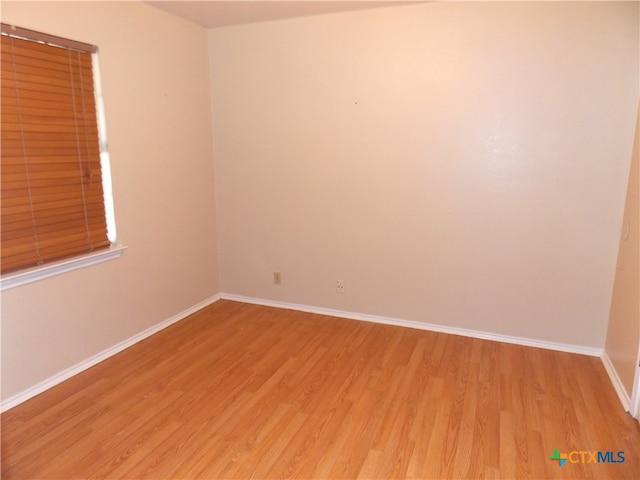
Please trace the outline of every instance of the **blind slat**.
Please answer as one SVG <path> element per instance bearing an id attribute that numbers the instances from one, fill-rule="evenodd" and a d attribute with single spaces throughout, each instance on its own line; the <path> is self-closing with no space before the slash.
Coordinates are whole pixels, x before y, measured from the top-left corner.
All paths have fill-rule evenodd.
<path id="1" fill-rule="evenodd" d="M 66 164 L 58 164 L 62 167 L 55 170 L 45 169 L 41 171 L 34 169 L 30 169 L 30 172 L 28 176 L 23 172 L 11 173 L 3 173 L 3 184 L 5 181 L 9 182 L 14 181 L 18 182 L 23 180 L 27 182 L 31 180 L 44 180 L 60 178 L 77 178 L 84 177 L 87 173 L 86 169 L 81 170 L 77 168 L 62 168 Z M 49 164 L 44 166 L 49 167 Z M 96 167 L 95 170 L 100 167 Z"/>
<path id="2" fill-rule="evenodd" d="M 70 178 L 56 179 L 50 179 L 35 181 L 35 180 L 15 182 L 2 182 L 1 189 L 2 198 L 21 196 L 20 192 L 24 191 L 29 187 L 39 194 L 53 193 L 63 191 L 71 186 L 80 184 L 78 178 L 68 177 Z M 102 183 L 102 179 L 100 174 L 92 173 L 91 182 L 89 183 Z"/>
<path id="3" fill-rule="evenodd" d="M 59 168 L 58 164 L 63 163 L 61 164 L 69 163 L 74 165 L 78 163 L 78 160 L 70 156 L 45 156 L 39 157 L 33 156 L 29 158 L 29 165 L 55 165 L 55 168 Z M 11 166 L 12 169 L 16 165 L 20 165 L 24 167 L 24 160 L 19 157 L 9 157 L 3 159 L 3 164 L 6 165 L 7 170 L 2 170 L 3 172 L 8 170 Z M 98 166 L 98 162 L 92 159 L 92 166 Z M 86 152 L 83 157 L 84 158 L 88 158 Z"/>
<path id="4" fill-rule="evenodd" d="M 13 216 L 13 221 L 2 222 L 2 229 L 0 235 L 8 235 L 12 231 L 18 231 L 33 227 L 33 222 L 31 215 L 24 215 L 20 216 Z M 39 225 L 46 228 L 47 226 L 58 224 L 68 224 L 73 222 L 77 222 L 79 215 L 83 213 L 83 209 L 79 208 L 74 213 L 70 213 L 63 215 L 47 215 L 39 220 Z M 87 214 L 90 224 L 102 221 L 103 213 L 98 209 L 88 209 Z M 7 226 L 11 228 L 4 229 Z"/>
<path id="5" fill-rule="evenodd" d="M 2 201 L 5 207 L 9 208 L 24 205 L 31 206 L 36 210 L 42 210 L 44 206 L 54 202 L 70 201 L 74 201 L 79 204 L 99 202 L 103 200 L 103 195 L 101 189 L 91 188 L 91 186 L 82 188 L 72 186 L 68 190 L 61 193 L 53 193 L 40 195 L 36 194 L 29 196 L 3 197 Z"/>
<path id="6" fill-rule="evenodd" d="M 21 70 L 17 68 L 11 71 L 4 68 L 0 70 L 0 73 L 10 86 L 12 82 L 19 82 L 23 88 L 29 85 L 39 85 L 38 90 L 42 88 L 46 89 L 51 86 L 62 87 L 66 89 L 76 89 L 80 92 L 93 92 L 93 84 L 88 82 L 89 78 L 86 73 L 78 69 L 76 71 L 60 72 L 56 70 L 44 71 L 35 67 L 24 67 Z M 29 73 L 29 71 L 37 72 L 39 73 Z"/>
<path id="7" fill-rule="evenodd" d="M 101 234 L 103 230 L 99 225 L 93 230 L 90 229 L 88 235 L 84 223 L 72 222 L 68 222 L 64 224 L 52 224 L 45 227 L 39 227 L 38 235 L 40 240 L 44 242 L 50 240 L 63 236 L 68 237 L 72 235 L 82 235 L 90 237 Z M 3 232 L 0 236 L 1 242 L 9 248 L 24 243 L 24 239 L 33 238 L 33 229 L 29 226 L 23 229 L 10 232 Z"/>
<path id="8" fill-rule="evenodd" d="M 45 260 L 57 260 L 61 258 L 58 254 L 71 255 L 75 255 L 89 252 L 101 247 L 108 246 L 109 242 L 100 239 L 102 232 L 96 232 L 97 234 L 93 236 L 88 236 L 84 234 L 70 236 L 65 242 L 50 240 L 40 243 L 39 254 Z M 34 250 L 33 244 L 24 243 L 20 244 L 11 244 L 11 242 L 6 242 L 10 245 L 3 245 L 3 251 L 6 247 L 7 253 L 9 258 L 15 255 L 23 255 Z"/>
<path id="9" fill-rule="evenodd" d="M 80 125 L 76 126 L 72 124 L 65 124 L 62 122 L 57 122 L 55 123 L 50 123 L 32 124 L 28 123 L 16 124 L 3 124 L 2 129 L 6 131 L 42 132 L 74 133 L 80 129 L 92 133 L 97 133 L 97 128 L 95 125 L 88 128 Z"/>
<path id="10" fill-rule="evenodd" d="M 59 61 L 52 60 L 47 56 L 44 58 L 39 58 L 30 54 L 30 52 L 17 47 L 12 52 L 11 48 L 3 44 L 1 51 L 3 55 L 13 55 L 16 60 L 16 64 L 22 66 L 37 67 L 43 70 L 55 70 L 65 72 L 69 71 L 69 65 L 68 58 L 61 62 Z M 72 59 L 71 63 L 74 68 L 79 68 L 88 72 L 90 76 L 91 65 L 81 61 L 78 62 L 76 59 Z"/>
<path id="11" fill-rule="evenodd" d="M 15 98 L 15 89 L 13 85 L 9 86 L 8 83 L 3 82 L 1 90 L 2 98 L 2 105 L 18 105 L 31 106 L 47 108 L 53 104 L 57 104 L 74 105 L 72 98 L 68 95 L 42 90 L 21 89 L 20 94 L 20 99 Z M 90 106 L 87 106 L 87 110 L 95 111 L 95 107 L 90 110 Z M 89 102 L 90 98 L 87 93 L 86 98 Z"/>
<path id="12" fill-rule="evenodd" d="M 74 132 L 71 130 L 56 132 L 49 131 L 45 132 L 39 131 L 2 131 L 1 139 L 3 156 L 24 156 L 24 152 L 15 150 L 26 148 L 33 150 L 45 150 L 51 147 L 55 149 L 65 146 L 52 143 L 57 141 L 72 142 L 76 145 L 80 140 L 80 146 L 87 149 L 99 148 L 99 137 L 97 132 L 78 129 L 74 138 Z M 68 155 L 72 152 L 66 152 L 61 155 Z M 11 138 L 17 136 L 21 138 Z"/>
<path id="13" fill-rule="evenodd" d="M 37 74 L 44 72 L 54 75 L 58 72 L 59 74 L 63 74 L 67 72 L 77 70 L 79 73 L 91 76 L 91 65 L 84 64 L 81 62 L 77 62 L 72 56 L 71 65 L 68 61 L 63 63 L 54 62 L 47 60 L 14 54 L 12 60 L 15 59 L 16 71 L 23 73 L 35 72 Z M 3 54 L 12 55 L 12 51 L 3 51 Z"/>
<path id="14" fill-rule="evenodd" d="M 104 216 L 104 210 L 98 205 L 89 204 L 85 206 L 72 206 L 55 209 L 55 211 L 45 211 L 39 219 L 39 221 L 46 225 L 50 223 L 70 221 L 77 218 L 85 209 L 89 218 Z M 3 216 L 1 225 L 3 230 L 11 224 L 18 224 L 23 225 L 25 221 L 33 222 L 33 217 L 30 212 L 7 215 Z M 17 226 L 15 228 L 23 228 L 25 227 Z"/>
<path id="15" fill-rule="evenodd" d="M 47 157 L 70 156 L 76 154 L 76 150 L 71 148 L 43 148 L 45 147 L 32 148 L 26 147 L 24 152 L 19 148 L 0 148 L 0 151 L 3 158 L 15 157 L 19 157 L 23 155 L 23 153 L 30 158 L 35 156 L 42 157 Z M 81 150 L 81 155 L 95 155 L 99 156 L 99 147 L 90 148 L 91 146 L 87 149 Z"/>
<path id="16" fill-rule="evenodd" d="M 56 108 L 28 107 L 22 106 L 18 108 L 17 101 L 15 105 L 3 104 L 1 115 L 18 115 L 38 117 L 65 117 L 74 113 L 74 109 L 72 104 L 56 104 Z M 95 114 L 95 111 L 84 110 L 88 113 Z"/>

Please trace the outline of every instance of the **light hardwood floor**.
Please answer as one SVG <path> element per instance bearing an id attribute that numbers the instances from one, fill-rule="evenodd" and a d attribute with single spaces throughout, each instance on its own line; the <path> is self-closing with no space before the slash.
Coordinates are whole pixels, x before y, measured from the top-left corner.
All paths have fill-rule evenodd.
<path id="1" fill-rule="evenodd" d="M 599 359 L 571 354 L 226 301 L 220 301 L 2 415 L 2 479 L 70 479 L 74 478 L 153 479 L 241 479 L 294 478 L 298 479 L 483 478 L 567 478 L 640 479 L 640 427 L 621 407 Z M 550 457 L 555 448 L 564 453 L 583 451 L 624 452 L 624 463 L 566 463 L 562 468 Z"/>

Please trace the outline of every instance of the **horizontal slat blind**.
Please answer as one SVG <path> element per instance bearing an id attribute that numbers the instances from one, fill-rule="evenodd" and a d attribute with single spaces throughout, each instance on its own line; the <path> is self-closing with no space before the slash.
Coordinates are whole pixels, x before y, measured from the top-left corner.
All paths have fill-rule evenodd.
<path id="1" fill-rule="evenodd" d="M 107 234 L 91 54 L 89 53 L 10 36 L 1 35 L 1 101 L 0 175 L 1 189 L 1 268 L 2 274 L 110 246 Z"/>

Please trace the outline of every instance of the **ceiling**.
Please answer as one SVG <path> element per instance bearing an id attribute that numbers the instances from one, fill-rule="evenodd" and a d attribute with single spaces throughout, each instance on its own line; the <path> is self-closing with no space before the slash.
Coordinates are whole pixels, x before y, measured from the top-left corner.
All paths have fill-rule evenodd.
<path id="1" fill-rule="evenodd" d="M 157 8 L 161 9 L 207 28 L 212 28 L 261 22 L 290 18 L 325 14 L 382 7 L 394 6 L 412 3 L 422 3 L 414 1 L 371 1 L 367 0 L 355 1 L 339 1 L 334 0 L 316 1 L 280 1 L 262 0 L 252 1 L 236 0 L 200 1 L 163 1 L 157 0 L 145 2 Z"/>

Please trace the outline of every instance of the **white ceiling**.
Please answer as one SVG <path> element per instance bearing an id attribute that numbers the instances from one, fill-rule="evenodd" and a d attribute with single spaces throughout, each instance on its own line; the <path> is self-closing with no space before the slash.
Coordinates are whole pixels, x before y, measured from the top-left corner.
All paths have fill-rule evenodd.
<path id="1" fill-rule="evenodd" d="M 172 1 L 156 0 L 146 2 L 158 8 L 208 28 L 245 24 L 289 18 L 317 15 L 347 11 L 406 4 L 411 3 L 422 3 L 414 1 L 371 1 L 367 0 L 355 1 L 326 0 L 320 1 L 291 0 L 287 1 L 258 0 L 254 1 L 234 0 L 202 1 Z"/>

